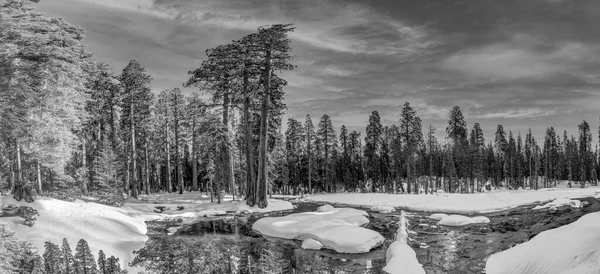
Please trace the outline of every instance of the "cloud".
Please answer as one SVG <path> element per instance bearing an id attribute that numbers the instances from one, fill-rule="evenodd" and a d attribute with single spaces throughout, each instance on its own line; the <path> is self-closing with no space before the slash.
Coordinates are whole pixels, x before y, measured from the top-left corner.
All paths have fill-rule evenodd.
<path id="1" fill-rule="evenodd" d="M 540 117 L 554 115 L 558 113 L 554 110 L 535 108 L 529 108 L 527 109 L 519 109 L 509 110 L 501 112 L 493 112 L 481 114 L 479 115 L 475 114 L 475 115 L 471 113 L 471 118 L 482 119 L 494 119 L 498 118 L 507 119 L 519 119 Z"/>
<path id="2" fill-rule="evenodd" d="M 528 35 L 516 35 L 510 40 L 505 42 L 497 43 L 474 49 L 458 52 L 444 59 L 441 64 L 444 69 L 460 72 L 473 79 L 479 79 L 495 81 L 500 80 L 531 79 L 549 79 L 560 74 L 577 74 L 581 66 L 597 61 L 599 51 L 597 46 L 586 45 L 576 42 L 566 42 L 555 45 Z"/>

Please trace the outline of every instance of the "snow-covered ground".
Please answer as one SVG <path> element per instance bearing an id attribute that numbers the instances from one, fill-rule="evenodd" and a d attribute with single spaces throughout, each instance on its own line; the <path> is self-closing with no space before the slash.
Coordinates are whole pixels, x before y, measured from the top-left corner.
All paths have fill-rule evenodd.
<path id="1" fill-rule="evenodd" d="M 384 239 L 380 234 L 372 230 L 360 227 L 370 222 L 367 218 L 368 214 L 364 211 L 348 208 L 334 208 L 328 205 L 324 205 L 315 212 L 308 212 L 292 214 L 281 217 L 269 217 L 263 218 L 255 222 L 252 228 L 257 231 L 266 236 L 282 238 L 303 240 L 303 247 L 309 249 L 320 249 L 320 247 L 332 249 L 340 253 L 364 253 L 383 243 Z"/>
<path id="2" fill-rule="evenodd" d="M 68 202 L 46 197 L 39 197 L 32 203 L 18 202 L 10 196 L 0 196 L 0 206 L 8 204 L 29 206 L 37 210 L 40 216 L 32 227 L 24 226 L 22 217 L 0 217 L 0 224 L 5 224 L 11 230 L 16 232 L 16 236 L 33 244 L 38 250 L 40 254 L 44 252 L 44 241 L 50 241 L 60 245 L 63 238 L 67 238 L 73 250 L 78 241 L 83 238 L 87 241 L 96 258 L 99 250 L 103 250 L 105 254 L 119 257 L 123 268 L 130 268 L 126 265 L 135 258 L 131 251 L 140 249 L 148 238 L 146 235 L 147 229 L 145 221 L 163 218 L 182 218 L 186 222 L 193 222 L 197 217 L 219 213 L 232 212 L 260 212 L 293 209 L 292 203 L 279 200 L 270 200 L 266 209 L 250 208 L 242 201 L 231 201 L 231 198 L 224 200 L 222 204 L 210 203 L 210 197 L 197 193 L 186 193 L 182 195 L 174 194 L 166 194 L 140 195 L 140 200 L 129 199 L 127 203 L 121 208 L 112 207 L 90 202 L 85 202 L 78 200 L 74 202 Z M 164 206 L 165 210 L 160 213 L 155 212 L 157 206 Z M 132 273 L 137 273 L 137 269 Z"/>
<path id="3" fill-rule="evenodd" d="M 92 250 L 93 255 L 97 258 L 99 250 L 103 250 L 106 255 L 120 258 L 121 266 L 127 268 L 128 263 L 132 261 L 134 257 L 132 251 L 142 248 L 148 238 L 146 235 L 147 229 L 144 221 L 155 217 L 127 208 L 116 208 L 94 203 L 87 203 L 79 201 L 69 202 L 39 196 L 33 203 L 18 202 L 9 196 L 1 196 L 0 201 L 2 205 L 11 204 L 29 206 L 37 210 L 39 214 L 35 223 L 32 227 L 24 226 L 22 217 L 6 217 L 0 218 L 0 224 L 5 224 L 10 230 L 14 231 L 19 239 L 28 241 L 38 250 L 40 255 L 44 252 L 44 242 L 50 241 L 60 246 L 63 238 L 67 239 L 73 251 L 79 239 L 85 239 Z"/>
<path id="4" fill-rule="evenodd" d="M 367 193 L 342 193 L 317 195 L 305 197 L 304 200 L 309 201 L 325 202 L 337 204 L 344 204 L 366 208 L 370 208 L 374 206 L 385 206 L 400 207 L 407 210 L 467 214 L 472 214 L 501 211 L 524 205 L 549 202 L 559 198 L 571 198 L 592 197 L 600 194 L 600 187 L 587 187 L 585 188 L 561 188 L 538 190 L 507 191 L 475 194 L 439 194 L 429 195 L 421 194 L 417 195 L 399 194 Z"/>
<path id="5" fill-rule="evenodd" d="M 600 273 L 600 212 L 585 215 L 576 221 L 568 225 L 543 232 L 527 242 L 491 256 L 486 263 L 486 274 L 509 274 L 516 273 L 539 274 L 595 274 Z"/>

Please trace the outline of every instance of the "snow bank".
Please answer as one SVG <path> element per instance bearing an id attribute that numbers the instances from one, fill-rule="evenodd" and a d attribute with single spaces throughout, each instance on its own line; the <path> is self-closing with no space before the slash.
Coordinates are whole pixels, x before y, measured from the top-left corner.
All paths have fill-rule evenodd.
<path id="1" fill-rule="evenodd" d="M 571 198 L 592 197 L 596 195 L 600 189 L 597 187 L 586 187 L 588 188 L 557 189 L 554 191 L 510 191 L 470 194 L 410 195 L 402 195 L 379 193 L 343 193 L 316 195 L 304 198 L 307 201 L 347 204 L 360 207 L 370 208 L 374 206 L 383 204 L 397 208 L 400 207 L 409 210 L 449 213 L 470 214 L 484 213 L 507 210 L 515 207 L 537 203 L 544 203 L 552 201 L 558 198 Z"/>
<path id="2" fill-rule="evenodd" d="M 252 228 L 263 235 L 278 238 L 306 240 L 311 239 L 319 242 L 323 247 L 332 249 L 341 253 L 360 253 L 367 252 L 371 249 L 382 244 L 384 239 L 380 234 L 374 231 L 359 226 L 369 223 L 367 218 L 368 214 L 364 211 L 348 208 L 335 208 L 328 205 L 319 208 L 318 212 L 309 212 L 293 214 L 281 217 L 268 217 L 260 219 L 254 223 Z M 307 242 L 306 245 L 311 247 L 315 246 L 313 242 Z"/>
<path id="3" fill-rule="evenodd" d="M 499 253 L 493 255 L 488 259 L 485 270 L 487 274 L 521 273 L 536 274 L 557 274 L 600 273 L 600 213 L 592 213 L 583 216 L 577 221 L 562 227 L 542 232 L 529 241 Z"/>
<path id="4" fill-rule="evenodd" d="M 370 211 L 374 212 L 383 213 L 391 213 L 395 211 L 394 207 L 382 205 L 379 205 L 371 207 Z"/>
<path id="5" fill-rule="evenodd" d="M 288 210 L 293 210 L 293 206 L 290 202 L 276 199 L 270 199 L 266 208 L 261 209 L 257 207 L 249 207 L 245 201 L 226 201 L 220 204 L 214 203 L 191 203 L 187 204 L 180 201 L 176 202 L 172 200 L 158 200 L 157 203 L 148 203 L 145 201 L 132 201 L 125 204 L 124 207 L 150 214 L 155 214 L 159 218 L 187 218 L 183 223 L 191 223 L 201 217 L 211 216 L 225 214 L 228 212 L 245 213 L 257 213 Z M 157 208 L 162 208 L 161 214 L 156 214 Z"/>
<path id="6" fill-rule="evenodd" d="M 405 216 L 407 215 L 402 210 L 400 217 L 400 225 L 396 235 L 396 240 L 388 248 L 386 252 L 386 265 L 383 269 L 384 272 L 391 274 L 420 274 L 425 272 L 421 264 L 418 262 L 415 251 L 408 245 L 408 221 Z"/>
<path id="7" fill-rule="evenodd" d="M 438 223 L 439 225 L 450 226 L 463 226 L 471 224 L 484 223 L 488 223 L 490 222 L 489 218 L 482 216 L 473 217 L 469 217 L 461 215 L 450 215 L 441 219 Z"/>
<path id="8" fill-rule="evenodd" d="M 127 268 L 127 264 L 132 261 L 134 257 L 132 251 L 143 247 L 148 237 L 145 235 L 147 231 L 145 220 L 155 218 L 133 210 L 125 208 L 117 208 L 94 203 L 74 202 L 68 202 L 46 197 L 39 197 L 32 203 L 18 202 L 10 196 L 1 196 L 0 204 L 4 205 L 11 204 L 29 206 L 37 210 L 39 214 L 35 223 L 32 227 L 22 225 L 23 219 L 19 217 L 8 217 L 0 218 L 0 224 L 6 224 L 21 239 L 30 242 L 41 253 L 45 252 L 44 242 L 49 241 L 60 245 L 63 238 L 67 239 L 73 251 L 79 239 L 85 239 L 88 243 L 96 259 L 99 250 L 103 250 L 105 254 L 120 258 L 122 267 Z"/>

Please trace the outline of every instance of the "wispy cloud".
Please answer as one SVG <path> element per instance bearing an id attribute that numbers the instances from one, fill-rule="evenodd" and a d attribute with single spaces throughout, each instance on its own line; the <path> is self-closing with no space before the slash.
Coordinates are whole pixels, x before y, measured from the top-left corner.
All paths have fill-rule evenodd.
<path id="1" fill-rule="evenodd" d="M 503 80 L 552 78 L 558 74 L 577 74 L 580 68 L 587 64 L 598 61 L 600 57 L 598 47 L 575 42 L 565 42 L 555 45 L 546 41 L 527 35 L 516 34 L 510 41 L 496 43 L 479 48 L 458 52 L 443 60 L 442 65 L 445 69 L 459 71 L 470 77 L 489 80 Z"/>

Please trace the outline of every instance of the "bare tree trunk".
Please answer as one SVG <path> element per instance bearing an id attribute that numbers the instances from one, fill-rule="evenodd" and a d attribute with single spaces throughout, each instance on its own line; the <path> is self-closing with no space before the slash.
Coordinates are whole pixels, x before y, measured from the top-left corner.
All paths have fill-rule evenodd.
<path id="1" fill-rule="evenodd" d="M 267 173 L 267 149 L 268 127 L 268 115 L 270 94 L 271 62 L 271 54 L 272 44 L 267 51 L 265 59 L 266 63 L 266 75 L 264 81 L 264 90 L 262 101 L 261 120 L 259 154 L 259 169 L 257 178 L 258 184 L 258 198 L 257 203 L 259 208 L 266 208 L 268 204 L 267 197 L 268 196 L 267 189 L 268 174 Z"/>
<path id="2" fill-rule="evenodd" d="M 86 158 L 87 158 L 86 142 L 85 138 L 83 138 L 82 143 L 82 168 L 85 172 L 85 173 L 82 179 L 82 184 L 81 189 L 83 193 L 87 195 L 88 191 L 88 186 L 86 182 L 86 181 L 88 178 L 87 176 L 89 171 L 88 170 Z"/>
<path id="3" fill-rule="evenodd" d="M 13 160 L 10 164 L 10 171 L 11 175 L 10 184 L 10 189 L 11 193 L 14 193 L 16 184 L 15 183 L 15 174 L 13 166 L 14 165 L 14 161 Z"/>
<path id="4" fill-rule="evenodd" d="M 131 197 L 137 199 L 138 189 L 137 180 L 136 157 L 136 148 L 135 137 L 134 114 L 134 100 L 133 89 L 130 93 L 131 97 L 130 112 L 130 123 L 131 145 L 131 188 L 132 190 Z"/>
<path id="5" fill-rule="evenodd" d="M 236 193 L 235 186 L 235 178 L 234 174 L 235 172 L 234 168 L 233 153 L 233 148 L 227 147 L 224 155 L 226 155 L 229 173 L 227 178 L 230 192 L 231 192 L 233 200 L 235 200 Z M 230 98 L 228 93 L 226 93 L 225 96 L 227 99 L 227 106 L 223 106 L 227 108 L 227 111 L 224 111 L 223 117 L 223 121 L 227 128 L 227 137 L 228 143 L 232 143 L 231 141 L 232 131 L 232 127 L 228 117 L 229 109 Z M 226 115 L 227 112 L 227 117 Z"/>
<path id="6" fill-rule="evenodd" d="M 313 194 L 312 189 L 312 173 L 311 162 L 312 164 L 311 157 L 311 136 L 309 130 L 308 125 L 306 126 L 307 138 L 307 145 L 308 165 L 308 188 L 309 194 Z"/>
<path id="7" fill-rule="evenodd" d="M 42 194 L 43 193 L 42 188 L 41 174 L 39 160 L 36 160 L 36 170 L 37 188 L 38 194 Z"/>
<path id="8" fill-rule="evenodd" d="M 155 163 L 155 167 L 156 171 L 154 175 L 155 176 L 154 185 L 154 192 L 157 192 L 159 188 L 160 187 L 162 186 L 161 175 L 161 166 L 159 163 Z"/>
<path id="9" fill-rule="evenodd" d="M 175 135 L 176 162 L 177 174 L 176 172 L 178 186 L 178 190 L 179 194 L 183 194 L 183 180 L 182 176 L 181 159 L 179 144 L 179 112 L 177 104 L 178 99 L 177 97 L 177 93 L 174 93 L 175 97 L 174 99 L 176 103 L 174 104 L 175 108 L 175 121 L 174 119 Z"/>
<path id="10" fill-rule="evenodd" d="M 410 194 L 411 194 L 412 189 L 411 185 L 410 174 L 410 156 L 408 156 L 407 159 L 406 163 L 407 179 L 407 193 Z"/>
<path id="11" fill-rule="evenodd" d="M 247 175 L 246 177 L 247 191 L 246 198 L 246 202 L 248 206 L 252 207 L 256 205 L 257 199 L 257 192 L 258 190 L 257 185 L 256 174 L 254 168 L 254 147 L 252 138 L 253 138 L 250 126 L 250 114 L 249 112 L 250 98 L 247 93 L 244 102 L 244 123 L 246 143 L 246 171 Z M 247 81 L 247 77 L 243 80 Z"/>
<path id="12" fill-rule="evenodd" d="M 165 129 L 166 129 L 166 142 L 165 146 L 166 160 L 166 171 L 165 190 L 169 193 L 171 193 L 172 186 L 171 185 L 171 176 L 170 155 L 170 147 L 168 129 L 168 121 L 167 121 Z"/>
<path id="13" fill-rule="evenodd" d="M 130 182 L 131 172 L 130 165 L 129 154 L 126 150 L 125 163 L 126 167 L 127 166 L 125 174 L 124 186 L 124 190 L 123 191 L 127 194 L 128 198 L 131 194 L 130 187 Z"/>
<path id="14" fill-rule="evenodd" d="M 198 163 L 197 150 L 196 133 L 195 131 L 196 123 L 197 122 L 193 121 L 192 126 L 192 162 L 193 160 L 192 167 L 192 183 L 193 191 L 198 191 L 198 179 L 197 181 L 198 173 Z"/>
<path id="15" fill-rule="evenodd" d="M 223 144 L 220 152 L 222 159 L 222 164 L 226 165 L 227 171 L 223 173 L 225 175 L 223 179 L 227 182 L 227 187 L 232 194 L 234 191 L 233 189 L 235 184 L 234 180 L 234 169 L 231 149 L 226 145 L 228 144 Z M 223 96 L 223 114 L 222 119 L 223 125 L 227 126 L 227 143 L 231 143 L 230 140 L 231 127 L 230 124 L 229 113 L 230 105 L 231 101 L 229 92 L 225 92 Z M 220 188 L 221 182 L 217 182 L 218 185 Z"/>
<path id="16" fill-rule="evenodd" d="M 149 194 L 150 174 L 149 166 L 149 162 L 148 155 L 149 155 L 148 150 L 148 139 L 146 136 L 145 153 L 145 172 L 146 176 L 145 177 L 145 194 Z"/>
<path id="17" fill-rule="evenodd" d="M 22 174 L 21 160 L 20 151 L 21 150 L 20 145 L 17 140 L 16 145 L 16 153 L 17 169 L 16 174 L 17 172 L 17 178 L 15 186 L 15 190 L 13 194 L 14 199 L 18 201 L 22 200 L 23 199 L 28 202 L 33 201 L 32 197 L 27 194 L 30 194 L 26 189 L 23 179 Z"/>

